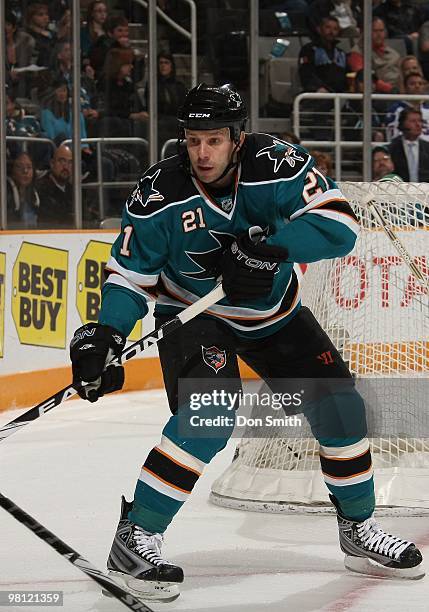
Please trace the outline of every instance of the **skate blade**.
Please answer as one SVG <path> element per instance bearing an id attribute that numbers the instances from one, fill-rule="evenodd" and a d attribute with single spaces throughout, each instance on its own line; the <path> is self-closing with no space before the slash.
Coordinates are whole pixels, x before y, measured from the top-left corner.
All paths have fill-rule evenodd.
<path id="1" fill-rule="evenodd" d="M 173 601 L 179 597 L 180 593 L 177 583 L 168 582 L 148 581 L 136 579 L 130 575 L 115 571 L 109 571 L 108 575 L 116 580 L 119 584 L 127 589 L 134 596 L 142 600 L 169 602 Z M 102 594 L 109 597 L 113 596 L 103 588 Z"/>
<path id="2" fill-rule="evenodd" d="M 345 555 L 344 562 L 346 568 L 354 572 L 380 578 L 405 579 L 415 580 L 423 578 L 426 575 L 421 563 L 420 565 L 410 568 L 399 569 L 384 566 L 366 557 L 358 557 Z"/>

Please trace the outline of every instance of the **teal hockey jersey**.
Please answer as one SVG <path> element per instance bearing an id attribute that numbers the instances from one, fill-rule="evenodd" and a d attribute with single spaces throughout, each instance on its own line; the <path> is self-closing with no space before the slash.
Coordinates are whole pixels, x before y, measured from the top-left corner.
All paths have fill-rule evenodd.
<path id="1" fill-rule="evenodd" d="M 234 238 L 252 226 L 260 226 L 268 231 L 267 243 L 287 247 L 289 260 L 281 264 L 275 276 L 271 294 L 261 299 L 232 306 L 226 298 L 211 307 L 205 315 L 220 318 L 239 335 L 256 337 L 269 335 L 291 318 L 300 306 L 299 277 L 298 264 L 346 255 L 353 249 L 360 226 L 350 206 L 334 182 L 316 169 L 313 159 L 306 150 L 269 135 L 252 133 L 246 135 L 232 193 L 214 197 L 201 182 L 183 169 L 179 156 L 173 156 L 150 167 L 139 181 L 127 200 L 123 213 L 121 232 L 112 247 L 111 256 L 106 267 L 107 278 L 103 287 L 99 322 L 110 325 L 128 335 L 136 321 L 148 312 L 147 302 L 156 296 L 155 313 L 174 314 L 213 289 L 216 284 L 216 267 L 222 252 Z"/>

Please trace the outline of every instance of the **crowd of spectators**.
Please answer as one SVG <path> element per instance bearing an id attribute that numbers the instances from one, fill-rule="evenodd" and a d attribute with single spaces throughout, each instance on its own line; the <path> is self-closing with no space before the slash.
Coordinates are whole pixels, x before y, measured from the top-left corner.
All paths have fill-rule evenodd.
<path id="1" fill-rule="evenodd" d="M 73 53 L 71 33 L 71 0 L 6 0 L 5 21 L 6 43 L 6 85 L 7 103 L 6 124 L 8 167 L 8 196 L 9 226 L 41 227 L 55 220 L 63 226 L 73 227 L 70 150 L 64 143 L 72 139 L 72 119 Z M 81 54 L 80 127 L 81 138 L 120 138 L 122 142 L 103 145 L 100 162 L 95 144 L 83 142 L 81 150 L 83 179 L 94 192 L 87 191 L 89 202 L 97 192 L 97 182 L 135 181 L 147 165 L 149 104 L 145 52 L 131 41 L 126 3 L 98 0 L 82 0 Z M 158 82 L 159 146 L 177 134 L 175 115 L 186 94 L 186 86 L 176 77 L 175 60 L 168 51 L 158 54 Z M 98 223 L 96 207 L 87 205 L 84 211 L 88 222 Z M 116 190 L 118 207 L 112 214 L 118 214 L 125 194 Z M 62 194 L 55 209 L 52 193 Z M 139 137 L 139 146 L 122 139 Z M 115 192 L 112 187 L 111 198 L 115 207 Z M 168 11 L 167 2 L 162 7 Z"/>
<path id="2" fill-rule="evenodd" d="M 71 0 L 6 0 L 6 49 L 8 189 L 8 203 L 11 222 L 29 227 L 44 226 L 56 218 L 67 226 L 73 226 L 71 179 L 71 149 L 63 142 L 72 139 L 72 111 L 73 59 L 71 33 Z M 130 0 L 81 0 L 81 99 L 80 129 L 82 138 L 137 138 L 148 141 L 149 99 L 145 51 L 131 39 L 129 21 L 141 19 L 142 9 Z M 303 42 L 295 55 L 300 91 L 318 93 L 363 93 L 363 3 L 359 0 L 260 0 L 261 29 L 272 36 L 297 37 Z M 374 93 L 425 95 L 429 93 L 429 0 L 374 0 L 372 25 L 372 88 Z M 429 141 L 429 104 L 421 100 L 413 101 L 399 99 L 395 101 L 372 100 L 373 140 L 388 148 L 377 150 L 378 157 L 388 156 L 394 172 L 404 180 L 428 181 Z M 136 151 L 124 142 L 106 146 L 102 152 L 90 143 L 83 143 L 81 151 L 83 180 L 91 187 L 100 177 L 106 183 L 136 178 L 147 163 L 147 147 Z M 170 45 L 158 54 L 158 123 L 159 145 L 176 136 L 176 114 L 185 96 L 186 86 L 177 76 L 174 52 L 182 49 L 173 34 Z M 333 140 L 333 100 L 320 98 L 307 101 L 302 107 L 303 139 Z M 361 99 L 342 100 L 341 140 L 362 141 L 363 105 Z M 237 8 L 248 19 L 248 3 L 240 0 L 217 0 L 218 26 L 229 11 Z M 210 37 L 205 35 L 217 27 L 215 23 L 200 21 L 208 2 L 202 0 L 199 15 L 199 48 L 210 48 Z M 186 28 L 180 2 L 173 0 L 158 0 L 159 8 Z M 335 177 L 335 169 L 327 151 L 317 150 L 313 153 L 323 171 Z M 96 207 L 87 205 L 87 220 L 98 223 Z M 240 85 L 247 80 L 247 65 L 244 57 Z M 230 42 L 243 32 L 221 32 Z M 222 69 L 232 68 L 236 59 L 231 56 Z M 233 48 L 223 45 L 226 55 Z M 32 138 L 24 143 L 18 137 Z"/>

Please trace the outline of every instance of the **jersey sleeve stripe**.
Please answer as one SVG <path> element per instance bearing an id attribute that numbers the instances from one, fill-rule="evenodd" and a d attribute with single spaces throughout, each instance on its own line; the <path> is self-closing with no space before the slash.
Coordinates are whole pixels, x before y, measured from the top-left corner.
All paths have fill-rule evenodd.
<path id="1" fill-rule="evenodd" d="M 339 189 L 331 189 L 327 191 L 320 194 L 315 197 L 305 206 L 301 208 L 295 212 L 289 217 L 291 221 L 312 209 L 332 201 L 335 201 L 347 203 L 347 201 Z"/>
<path id="2" fill-rule="evenodd" d="M 141 288 L 124 277 L 116 273 L 111 273 L 105 282 L 107 284 L 112 284 L 120 286 L 128 289 L 142 296 L 147 300 L 154 301 L 155 297 Z"/>
<path id="3" fill-rule="evenodd" d="M 341 200 L 331 200 L 330 202 L 324 203 L 318 206 L 317 210 L 323 209 L 337 211 L 350 217 L 358 223 L 358 219 L 348 202 Z M 312 209 L 313 212 L 317 209 Z"/>
<path id="4" fill-rule="evenodd" d="M 352 218 L 347 214 L 329 210 L 317 209 L 315 210 L 310 210 L 308 214 L 315 214 L 323 217 L 329 219 L 336 221 L 345 225 L 356 235 L 358 235 L 360 231 L 360 225 Z"/>
<path id="5" fill-rule="evenodd" d="M 116 272 L 134 284 L 140 287 L 150 287 L 156 285 L 158 281 L 159 274 L 143 274 L 127 269 L 119 264 L 115 258 L 112 255 L 106 265 L 106 270 L 109 271 Z"/>

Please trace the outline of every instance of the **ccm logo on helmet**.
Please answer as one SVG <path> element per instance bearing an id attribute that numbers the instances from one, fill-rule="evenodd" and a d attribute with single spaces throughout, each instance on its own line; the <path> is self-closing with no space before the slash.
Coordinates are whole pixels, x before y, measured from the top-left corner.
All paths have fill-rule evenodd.
<path id="1" fill-rule="evenodd" d="M 248 267 L 261 269 L 261 270 L 265 269 L 270 270 L 275 270 L 277 263 L 267 262 L 269 261 L 264 261 L 249 257 L 240 250 L 236 242 L 231 245 L 231 250 L 236 256 L 238 261 L 245 260 L 244 263 Z"/>
<path id="2" fill-rule="evenodd" d="M 211 114 L 209 113 L 189 113 L 189 118 L 210 118 Z"/>

